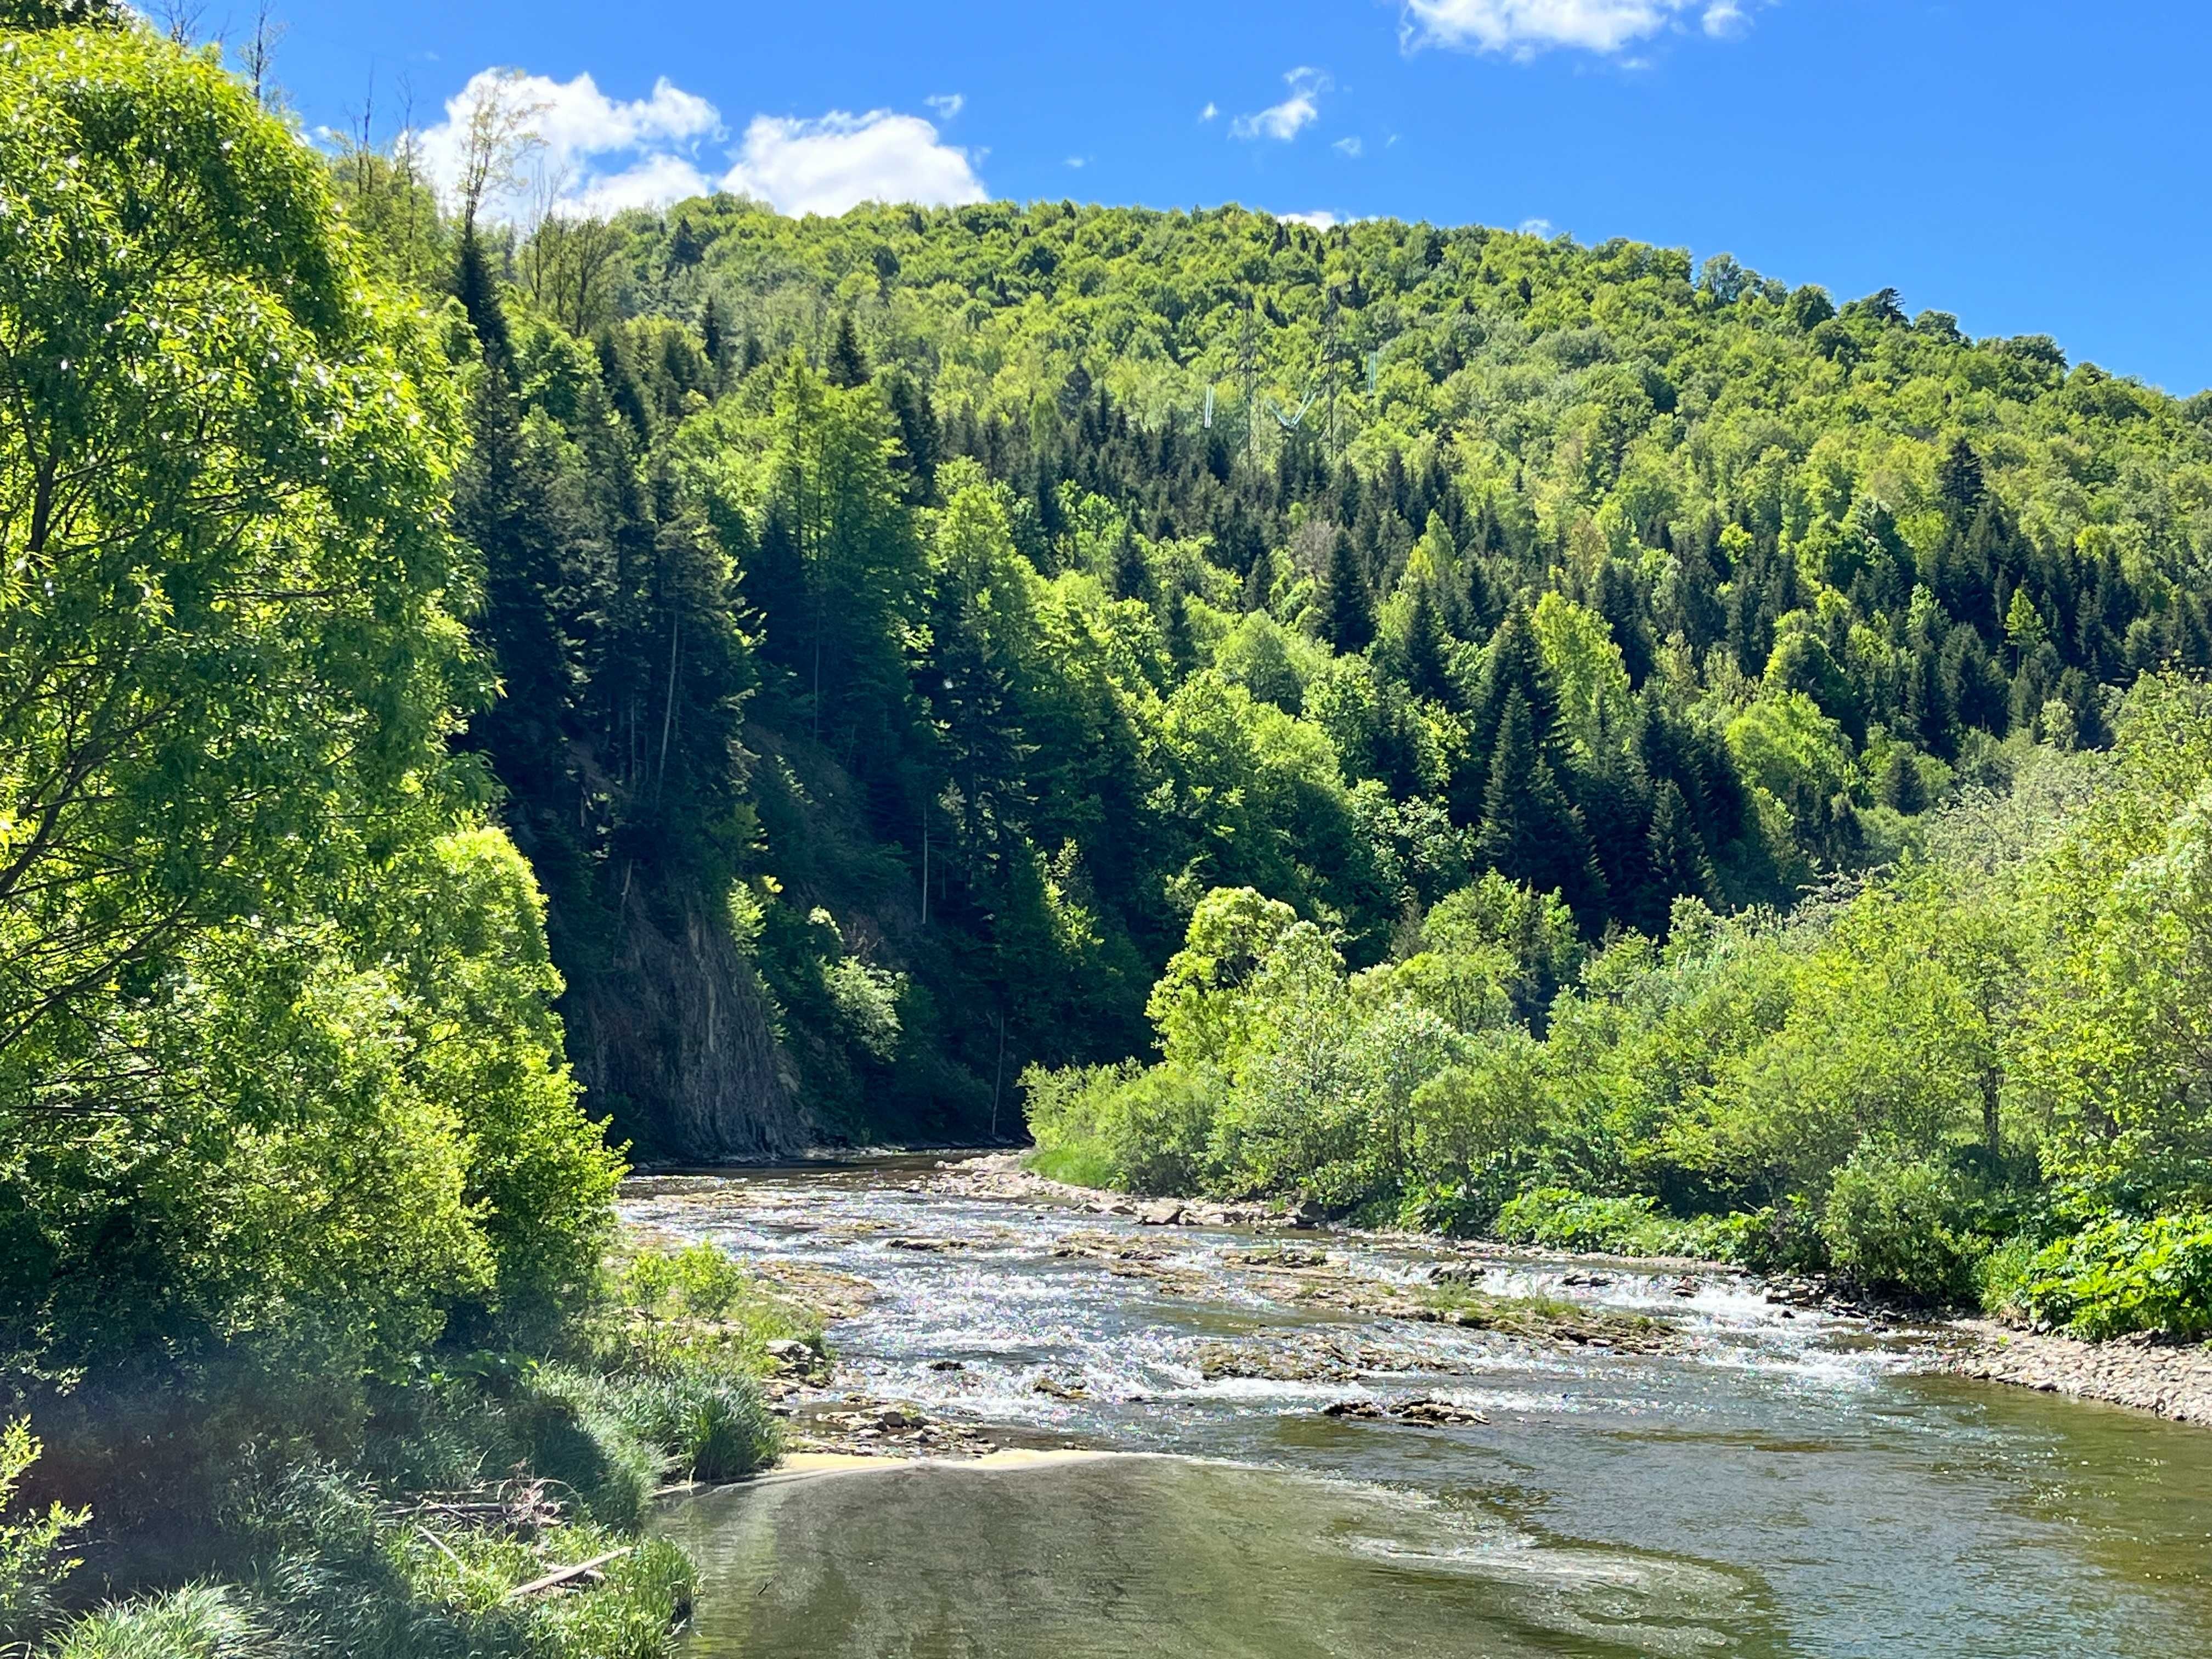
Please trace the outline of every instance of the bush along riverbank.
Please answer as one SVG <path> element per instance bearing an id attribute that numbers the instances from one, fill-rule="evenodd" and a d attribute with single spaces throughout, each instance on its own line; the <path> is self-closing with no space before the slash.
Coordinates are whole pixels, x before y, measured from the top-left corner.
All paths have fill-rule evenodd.
<path id="1" fill-rule="evenodd" d="M 112 1392 L 97 1408 L 46 1413 L 43 1442 L 19 1419 L 0 1440 L 0 1626 L 12 1640 L 0 1652 L 51 1659 L 421 1659 L 439 1655 L 632 1659 L 659 1655 L 690 1603 L 691 1568 L 678 1548 L 641 1532 L 654 1494 L 676 1484 L 739 1480 L 776 1459 L 782 1435 L 758 1382 L 795 1344 L 819 1354 L 818 1327 L 801 1309 L 761 1289 L 720 1250 L 630 1245 L 612 1260 L 597 1291 L 534 1352 L 476 1347 L 427 1354 L 407 1373 L 348 1390 L 331 1372 L 288 1378 L 241 1363 L 182 1398 Z"/>
<path id="2" fill-rule="evenodd" d="M 2114 710 L 2119 738 L 2109 755 L 2020 747 L 2007 785 L 1933 816 L 1923 848 L 1892 866 L 1814 895 L 1789 917 L 1678 903 L 1664 936 L 1583 937 L 1562 900 L 1489 877 L 1409 920 L 1394 960 L 1349 972 L 1329 927 L 1246 888 L 1206 896 L 1150 1001 L 1158 1062 L 1028 1073 L 1025 1081 L 1039 1171 L 1139 1194 L 1293 1203 L 1364 1224 L 1401 1225 L 1559 1250 L 1696 1256 L 1832 1284 L 1848 1295 L 1940 1312 L 1983 1310 L 2020 1326 L 2094 1341 L 2130 1334 L 2186 1345 L 2212 1327 L 2212 689 L 2188 678 L 2150 676 Z"/>

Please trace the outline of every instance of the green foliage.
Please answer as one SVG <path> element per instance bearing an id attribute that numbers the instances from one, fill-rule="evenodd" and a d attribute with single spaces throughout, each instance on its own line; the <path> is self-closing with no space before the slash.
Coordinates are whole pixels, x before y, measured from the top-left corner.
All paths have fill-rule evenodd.
<path id="1" fill-rule="evenodd" d="M 12 1516 L 22 1480 L 43 1449 L 25 1420 L 16 1419 L 0 1428 L 0 1629 L 26 1632 L 37 1627 L 53 1610 L 52 1589 L 82 1563 L 64 1554 L 65 1539 L 89 1519 L 88 1510 L 70 1510 L 55 1503 L 43 1512 L 27 1511 Z"/>
<path id="2" fill-rule="evenodd" d="M 2008 763 L 2009 793 L 1976 793 L 1929 819 L 1924 848 L 1881 874 L 1837 884 L 1786 919 L 1755 912 L 1723 919 L 1694 898 L 1677 901 L 1664 943 L 1630 933 L 1587 952 L 1559 895 L 1541 898 L 1494 872 L 1434 906 L 1397 961 L 1351 974 L 1326 933 L 1253 890 L 1210 894 L 1153 997 L 1164 1064 L 1029 1075 L 1033 1127 L 1047 1164 L 1064 1157 L 1092 1180 L 1158 1191 L 1293 1194 L 1343 1212 L 1394 1212 L 1410 1224 L 1560 1249 L 1717 1256 L 1764 1268 L 1821 1269 L 1878 1293 L 2033 1309 L 2081 1329 L 2191 1328 L 2197 1243 L 2182 1223 L 2107 1222 L 2160 1205 L 2168 1217 L 2194 1215 L 2207 1199 L 2206 1101 L 2194 1031 L 2207 931 L 2198 890 L 2212 752 L 2212 697 L 2186 676 L 2150 675 L 2117 710 L 2118 747 L 2110 759 L 2021 747 Z"/>
<path id="3" fill-rule="evenodd" d="M 702 1368 L 724 1374 L 758 1375 L 771 1368 L 766 1344 L 779 1340 L 798 1340 L 821 1348 L 820 1321 L 807 1310 L 769 1291 L 723 1249 L 703 1241 L 677 1251 L 641 1247 L 617 1261 L 605 1303 L 592 1322 L 589 1342 L 596 1364 L 609 1373 L 656 1375 Z"/>
<path id="4" fill-rule="evenodd" d="M 1021 1079 L 1028 1097 L 1028 1122 L 1039 1146 L 1036 1168 L 1054 1178 L 1142 1193 L 1203 1191 L 1209 1184 L 1210 1146 L 1213 1117 L 1212 1091 L 1203 1075 L 1177 1066 L 1154 1068 L 1120 1066 L 1050 1072 L 1033 1066 Z"/>
<path id="5" fill-rule="evenodd" d="M 1900 1156 L 1891 1149 L 1863 1144 L 1835 1173 L 1820 1218 L 1820 1230 L 1836 1271 L 1850 1281 L 1873 1290 L 1909 1293 L 1942 1301 L 1966 1298 L 1977 1288 L 1978 1260 L 1987 1246 L 1960 1226 L 1965 1198 L 1954 1172 L 1928 1159 Z"/>
<path id="6" fill-rule="evenodd" d="M 461 522 L 489 567 L 487 634 L 512 696 L 471 723 L 546 890 L 588 1083 L 644 1140 L 719 1152 L 686 1085 L 745 1057 L 732 1088 L 792 1137 L 794 1107 L 843 1135 L 988 1133 L 1006 1081 L 1029 1066 L 1113 1063 L 1143 1048 L 1145 1000 L 1210 891 L 1246 887 L 1328 932 L 1355 969 L 1395 957 L 1424 910 L 1487 872 L 1563 900 L 1585 942 L 1621 927 L 1663 937 L 1676 900 L 1787 911 L 1808 885 L 1911 852 L 1927 814 L 1995 768 L 2012 733 L 2094 749 L 2108 738 L 2111 692 L 2160 662 L 2212 667 L 2202 583 L 2207 433 L 2171 399 L 2067 363 L 2047 342 L 1973 341 L 1881 305 L 1834 307 L 1726 263 L 1704 282 L 1678 251 L 1376 222 L 1320 232 L 1235 208 L 1195 214 L 1000 204 L 791 220 L 720 197 L 602 223 L 559 221 L 460 286 L 489 356 L 513 340 L 512 388 L 479 387 Z M 1333 435 L 1283 430 L 1258 401 L 1306 385 L 1333 331 L 1378 352 L 1374 383 L 1345 391 Z M 381 246 L 412 247 L 382 172 L 339 159 Z M 756 948 L 716 954 L 733 878 L 761 901 Z M 1540 1025 L 1554 989 L 1521 981 L 1515 1009 Z M 685 988 L 655 994 L 649 960 Z"/>
<path id="7" fill-rule="evenodd" d="M 2012 1294 L 2024 1311 L 2084 1338 L 2100 1340 L 2140 1330 L 2196 1340 L 2212 1334 L 2212 1216 L 2200 1213 L 2161 1215 L 2147 1220 L 2118 1218 L 2098 1222 L 2042 1249 L 2022 1267 Z"/>
<path id="8" fill-rule="evenodd" d="M 232 1592 L 219 1585 L 191 1586 L 147 1601 L 103 1608 L 72 1624 L 58 1640 L 40 1650 L 42 1659 L 255 1659 L 282 1651 L 268 1640 L 257 1620 Z"/>

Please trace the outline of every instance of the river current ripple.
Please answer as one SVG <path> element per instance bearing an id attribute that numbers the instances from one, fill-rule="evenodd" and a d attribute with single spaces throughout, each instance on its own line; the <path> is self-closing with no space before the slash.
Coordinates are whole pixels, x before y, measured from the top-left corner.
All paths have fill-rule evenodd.
<path id="1" fill-rule="evenodd" d="M 1394 1240 L 1224 1227 L 1154 1227 L 1060 1203 L 957 1195 L 927 1159 L 890 1159 L 641 1184 L 623 1203 L 631 1220 L 711 1241 L 743 1260 L 852 1276 L 873 1291 L 861 1312 L 831 1327 L 837 1389 L 991 1427 L 1003 1443 L 1125 1454 L 1015 1469 L 940 1463 L 735 1488 L 688 1503 L 666 1519 L 703 1564 L 692 1656 L 1038 1656 L 1696 1655 L 2185 1656 L 2212 1654 L 2212 1433 L 2122 1411 L 1927 1373 L 1912 1334 L 1768 1303 L 1757 1282 L 1729 1275 L 1492 1255 Z M 1675 1335 L 1662 1354 L 1547 1344 L 1294 1302 L 1239 1258 L 1289 1241 L 1384 1297 L 1449 1263 L 1491 1294 L 1540 1295 L 1668 1322 Z M 1442 1427 L 1322 1414 L 1333 1401 L 1444 1401 L 1489 1419 Z M 1111 1258 L 1117 1241 L 1151 1256 L 1135 1277 Z"/>

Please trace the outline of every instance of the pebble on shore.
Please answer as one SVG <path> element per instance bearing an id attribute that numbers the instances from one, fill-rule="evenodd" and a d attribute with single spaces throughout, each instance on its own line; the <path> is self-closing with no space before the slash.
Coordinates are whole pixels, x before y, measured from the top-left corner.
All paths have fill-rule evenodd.
<path id="1" fill-rule="evenodd" d="M 1946 1356 L 1940 1367 L 1951 1374 L 2141 1409 L 2179 1422 L 2212 1425 L 2212 1344 L 2181 1345 L 2131 1337 L 2096 1343 L 2061 1335 L 2011 1329 L 1990 1321 L 1972 1320 L 1956 1327 L 1970 1338 L 1970 1346 Z"/>

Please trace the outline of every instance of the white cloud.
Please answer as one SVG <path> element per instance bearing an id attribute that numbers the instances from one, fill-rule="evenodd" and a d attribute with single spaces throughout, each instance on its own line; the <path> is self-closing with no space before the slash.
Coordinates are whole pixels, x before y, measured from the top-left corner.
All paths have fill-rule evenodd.
<path id="1" fill-rule="evenodd" d="M 1558 234 L 1553 222 L 1540 216 L 1525 219 L 1516 227 L 1519 233 L 1537 236 L 1548 240 L 1553 238 Z"/>
<path id="2" fill-rule="evenodd" d="M 1524 59 L 1549 48 L 1565 46 L 1608 55 L 1674 27 L 1686 15 L 1698 15 L 1706 34 L 1729 36 L 1748 26 L 1747 9 L 1764 0 L 1407 0 L 1402 36 L 1409 46 L 1431 45 L 1508 53 Z"/>
<path id="3" fill-rule="evenodd" d="M 1289 71 L 1284 77 L 1291 94 L 1280 103 L 1253 114 L 1239 117 L 1231 125 L 1232 135 L 1242 139 L 1263 137 L 1287 143 L 1318 118 L 1317 96 L 1331 89 L 1331 82 L 1325 73 L 1304 65 Z"/>
<path id="4" fill-rule="evenodd" d="M 1304 212 L 1286 213 L 1276 216 L 1285 222 L 1297 223 L 1324 231 L 1358 222 L 1329 210 L 1314 210 Z"/>
<path id="5" fill-rule="evenodd" d="M 1712 0 L 1703 14 L 1702 22 L 1705 33 L 1717 38 L 1733 38 L 1748 28 L 1749 19 L 1739 0 Z"/>
<path id="6" fill-rule="evenodd" d="M 1358 159 L 1362 155 L 1364 149 L 1363 142 L 1358 136 L 1352 136 L 1336 141 L 1331 147 L 1350 159 Z"/>
<path id="7" fill-rule="evenodd" d="M 942 119 L 948 121 L 958 115 L 964 107 L 964 94 L 957 93 L 931 96 L 924 100 L 925 104 Z"/>
<path id="8" fill-rule="evenodd" d="M 595 178 L 582 191 L 573 191 L 562 198 L 562 210 L 604 218 L 631 208 L 656 208 L 691 197 L 712 193 L 714 183 L 686 156 L 665 154 L 648 156 L 621 172 Z"/>
<path id="9" fill-rule="evenodd" d="M 511 109 L 526 112 L 522 125 L 536 139 L 530 166 L 558 189 L 564 202 L 581 203 L 611 189 L 620 205 L 638 205 L 640 182 L 648 172 L 672 185 L 678 169 L 702 141 L 721 134 L 720 117 L 713 104 L 660 78 L 647 98 L 628 100 L 609 99 L 587 73 L 566 82 L 509 70 L 479 71 L 446 106 L 444 120 L 420 133 L 424 165 L 439 185 L 450 192 L 460 179 L 469 112 L 482 98 L 496 95 Z M 508 199 L 489 204 L 495 215 L 515 211 L 520 203 Z M 608 159 L 634 158 L 631 165 L 605 172 Z"/>
<path id="10" fill-rule="evenodd" d="M 1087 157 L 1072 155 L 1065 158 L 1065 165 L 1073 169 L 1082 169 L 1087 163 Z"/>
<path id="11" fill-rule="evenodd" d="M 940 205 L 976 203 L 988 198 L 969 151 L 940 143 L 934 125 L 920 117 L 878 109 L 858 116 L 834 111 L 815 120 L 757 115 L 748 126 L 736 162 L 721 180 L 721 189 L 764 200 L 785 214 L 837 215 L 866 200 Z"/>
<path id="12" fill-rule="evenodd" d="M 757 115 L 746 127 L 737 151 L 727 152 L 722 116 L 712 103 L 661 78 L 646 98 L 625 101 L 607 97 L 587 73 L 566 82 L 509 70 L 485 70 L 474 76 L 447 105 L 444 120 L 418 135 L 425 163 L 433 179 L 449 194 L 459 182 L 469 113 L 480 98 L 496 93 L 513 109 L 529 112 L 522 124 L 536 140 L 524 167 L 531 178 L 522 189 L 485 204 L 489 216 L 518 218 L 537 197 L 552 196 L 553 212 L 607 215 L 635 207 L 655 207 L 719 189 L 754 197 L 787 214 L 838 214 L 867 199 L 936 205 L 980 202 L 988 194 L 975 170 L 982 154 L 945 144 L 929 119 L 880 108 L 858 116 L 835 110 L 815 120 Z M 946 119 L 965 106 L 957 92 L 925 100 Z"/>
<path id="13" fill-rule="evenodd" d="M 1197 118 L 1202 123 L 1212 121 L 1218 114 L 1218 105 L 1210 100 L 1204 106 Z"/>

